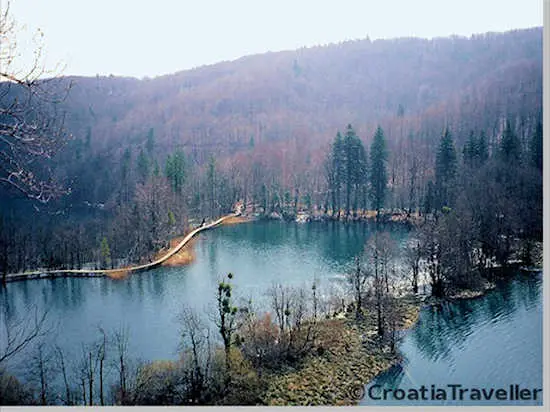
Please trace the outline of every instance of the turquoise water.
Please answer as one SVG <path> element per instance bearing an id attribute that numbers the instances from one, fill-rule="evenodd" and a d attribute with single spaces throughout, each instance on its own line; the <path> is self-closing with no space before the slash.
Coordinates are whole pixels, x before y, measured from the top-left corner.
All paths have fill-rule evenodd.
<path id="1" fill-rule="evenodd" d="M 318 281 L 321 289 L 331 284 L 342 284 L 346 268 L 363 249 L 365 241 L 371 236 L 373 227 L 366 224 L 313 223 L 309 224 L 292 224 L 277 222 L 256 222 L 230 226 L 223 226 L 200 234 L 195 245 L 196 261 L 188 266 L 176 268 L 160 268 L 121 280 L 105 278 L 60 278 L 8 283 L 6 290 L 0 290 L 0 305 L 4 309 L 0 316 L 12 319 L 23 315 L 36 306 L 41 310 L 47 308 L 49 321 L 54 324 L 54 332 L 48 336 L 48 341 L 54 341 L 73 356 L 80 356 L 82 344 L 90 343 L 99 338 L 98 326 L 109 332 L 124 326 L 129 329 L 131 350 L 137 357 L 148 360 L 176 358 L 180 335 L 177 317 L 184 305 L 194 307 L 208 317 L 213 305 L 218 279 L 228 272 L 234 273 L 235 296 L 245 299 L 252 297 L 260 306 L 268 288 L 277 282 L 287 285 L 310 286 L 314 280 Z M 399 240 L 405 238 L 405 230 L 395 226 L 392 236 Z"/>
<path id="2" fill-rule="evenodd" d="M 500 282 L 495 290 L 480 298 L 423 309 L 418 322 L 406 335 L 399 348 L 403 356 L 401 364 L 380 375 L 366 387 L 366 394 L 361 405 L 455 405 L 459 404 L 492 405 L 542 405 L 542 392 L 538 392 L 535 401 L 532 389 L 542 388 L 542 315 L 542 272 L 537 275 L 518 275 L 511 281 Z M 501 400 L 495 399 L 497 390 L 502 388 L 510 393 L 510 385 L 519 385 L 520 389 L 531 389 L 530 399 L 512 399 L 501 394 Z M 369 398 L 370 387 L 375 398 L 383 397 L 383 389 L 402 389 L 407 393 L 404 400 L 391 399 L 389 392 L 387 401 Z M 426 387 L 425 397 L 429 400 L 414 399 L 414 394 L 407 400 L 410 388 L 418 392 L 422 386 Z M 438 388 L 446 388 L 446 399 L 431 400 L 432 384 L 436 395 Z M 483 393 L 480 401 L 471 389 L 485 390 L 485 395 L 490 396 L 490 390 L 494 389 L 491 399 L 487 400 Z M 463 385 L 455 388 L 455 400 L 453 400 L 453 388 L 447 385 Z M 466 389 L 461 400 L 459 389 Z M 512 396 L 517 397 L 515 386 Z"/>
<path id="3" fill-rule="evenodd" d="M 61 346 L 69 360 L 76 361 L 81 355 L 82 345 L 92 343 L 100 337 L 98 328 L 113 331 L 123 326 L 129 329 L 131 355 L 145 360 L 176 359 L 180 337 L 180 328 L 177 317 L 184 305 L 193 307 L 207 316 L 211 313 L 218 279 L 227 272 L 234 273 L 234 295 L 243 299 L 252 298 L 261 306 L 266 290 L 277 281 L 285 285 L 308 286 L 316 279 L 321 291 L 332 285 L 344 287 L 344 274 L 373 232 L 373 227 L 363 223 L 344 224 L 332 223 L 288 224 L 277 222 L 257 222 L 252 224 L 224 226 L 200 234 L 195 245 L 196 261 L 188 266 L 177 268 L 161 268 L 120 280 L 105 278 L 62 278 L 9 283 L 5 289 L 0 289 L 0 323 L 23 317 L 36 307 L 40 310 L 47 309 L 51 332 L 45 337 L 46 343 L 56 343 Z M 466 387 L 507 388 L 512 384 L 538 388 L 542 387 L 542 276 L 517 276 L 513 282 L 504 282 L 484 297 L 423 310 L 417 325 L 406 333 L 400 345 L 403 362 L 378 378 L 367 387 L 378 384 L 388 388 L 416 388 L 420 386 L 462 384 Z M 28 352 L 17 359 L 9 369 L 22 377 L 28 368 Z M 403 227 L 394 226 L 389 229 L 393 238 L 402 242 L 408 237 Z M 384 404 L 423 404 L 407 400 L 398 402 L 390 401 Z M 363 404 L 378 403 L 365 398 Z"/>

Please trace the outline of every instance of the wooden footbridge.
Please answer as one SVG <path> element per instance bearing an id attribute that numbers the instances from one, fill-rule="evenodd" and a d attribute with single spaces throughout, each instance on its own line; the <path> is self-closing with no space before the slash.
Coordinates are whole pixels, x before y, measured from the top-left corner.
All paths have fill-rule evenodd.
<path id="1" fill-rule="evenodd" d="M 99 277 L 112 275 L 114 276 L 146 271 L 152 269 L 161 265 L 182 249 L 194 236 L 200 232 L 214 227 L 222 223 L 226 220 L 241 215 L 237 212 L 220 218 L 208 224 L 203 225 L 193 230 L 180 242 L 165 255 L 154 261 L 146 264 L 124 268 L 110 269 L 74 269 L 52 270 L 38 270 L 21 273 L 9 274 L 5 277 L 6 282 L 31 279 L 59 277 Z"/>

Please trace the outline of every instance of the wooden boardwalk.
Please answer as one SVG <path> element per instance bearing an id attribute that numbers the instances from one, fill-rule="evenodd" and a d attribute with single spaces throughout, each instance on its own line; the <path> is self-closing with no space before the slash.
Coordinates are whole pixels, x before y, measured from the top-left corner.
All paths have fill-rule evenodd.
<path id="1" fill-rule="evenodd" d="M 185 236 L 183 240 L 179 243 L 165 255 L 158 259 L 147 264 L 123 268 L 99 270 L 85 269 L 44 270 L 38 270 L 20 273 L 6 275 L 6 282 L 35 279 L 43 278 L 62 277 L 98 277 L 121 274 L 129 274 L 133 272 L 140 272 L 152 269 L 159 266 L 181 250 L 194 236 L 200 232 L 214 227 L 221 224 L 224 220 L 241 215 L 239 213 L 233 213 L 210 223 L 195 229 Z"/>

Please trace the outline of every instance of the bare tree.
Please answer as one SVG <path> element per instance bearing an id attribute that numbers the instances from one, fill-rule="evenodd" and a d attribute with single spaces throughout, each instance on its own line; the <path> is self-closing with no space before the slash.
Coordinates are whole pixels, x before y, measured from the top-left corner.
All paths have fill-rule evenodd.
<path id="1" fill-rule="evenodd" d="M 67 371 L 67 366 L 65 360 L 65 356 L 60 346 L 56 346 L 55 350 L 56 352 L 58 365 L 62 375 L 65 395 L 65 399 L 61 398 L 65 405 L 74 405 L 75 397 L 68 378 Z"/>
<path id="2" fill-rule="evenodd" d="M 3 367 L 7 361 L 23 351 L 33 342 L 46 335 L 49 331 L 46 320 L 47 318 L 47 311 L 40 312 L 36 306 L 30 314 L 22 318 L 11 316 L 8 312 L 8 305 L 4 303 L 0 325 L 4 330 L 0 339 L 0 367 Z"/>
<path id="3" fill-rule="evenodd" d="M 49 349 L 44 342 L 40 342 L 37 346 L 35 351 L 31 357 L 30 362 L 30 367 L 28 371 L 29 381 L 37 385 L 39 393 L 39 401 L 40 405 L 48 405 L 51 400 L 51 389 L 50 385 L 53 375 L 52 355 Z"/>
<path id="4" fill-rule="evenodd" d="M 377 332 L 380 337 L 384 337 L 384 321 L 383 310 L 384 288 L 384 282 L 379 245 L 377 241 L 378 232 L 376 232 L 374 237 L 368 242 L 365 248 L 365 252 L 369 258 L 373 273 L 373 282 L 372 286 L 374 291 L 374 297 L 376 308 Z"/>
<path id="5" fill-rule="evenodd" d="M 361 265 L 361 260 L 358 256 L 355 259 L 355 267 L 347 273 L 347 280 L 352 290 L 355 302 L 356 316 L 357 320 L 361 319 L 363 314 L 362 312 L 363 308 L 363 297 L 366 291 L 366 282 L 370 275 L 366 268 Z"/>
<path id="6" fill-rule="evenodd" d="M 82 398 L 85 406 L 87 404 L 91 407 L 94 403 L 94 386 L 97 370 L 99 357 L 96 345 L 82 345 L 82 357 L 80 363 L 80 378 L 82 389 Z"/>
<path id="7" fill-rule="evenodd" d="M 206 397 L 206 393 L 209 388 L 210 371 L 212 362 L 212 350 L 210 340 L 210 330 L 199 316 L 196 311 L 186 306 L 182 311 L 178 318 L 181 323 L 181 334 L 182 340 L 180 346 L 183 352 L 185 383 L 186 398 L 192 404 L 199 404 L 203 403 Z M 190 367 L 185 367 L 188 362 Z"/>
<path id="8" fill-rule="evenodd" d="M 65 98 L 70 87 L 70 82 L 60 78 L 53 72 L 46 71 L 42 61 L 43 46 L 41 42 L 43 37 L 42 32 L 38 31 L 35 37 L 37 43 L 33 63 L 29 69 L 18 68 L 16 34 L 17 26 L 10 14 L 10 5 L 8 0 L 0 5 L 0 183 L 15 189 L 27 197 L 45 203 L 55 197 L 67 192 L 54 179 L 52 171 L 43 161 L 52 158 L 66 140 L 66 134 L 63 127 L 64 118 L 59 105 Z M 49 75 L 50 79 L 41 79 Z"/>
<path id="9" fill-rule="evenodd" d="M 409 243 L 405 253 L 405 260 L 407 265 L 411 272 L 411 284 L 413 293 L 418 293 L 418 280 L 420 269 L 420 261 L 422 257 L 422 251 L 421 247 L 420 240 L 414 238 L 409 241 Z"/>
<path id="10" fill-rule="evenodd" d="M 128 393 L 128 375 L 129 371 L 128 364 L 128 347 L 129 345 L 128 330 L 121 327 L 119 330 L 115 331 L 113 340 L 116 356 L 115 367 L 118 373 L 119 378 L 118 382 L 119 398 L 121 404 L 126 404 Z"/>
<path id="11" fill-rule="evenodd" d="M 97 356 L 99 364 L 99 380 L 100 402 L 101 406 L 105 406 L 104 393 L 104 367 L 106 358 L 107 336 L 103 328 L 99 327 L 99 330 L 102 336 L 102 337 L 98 345 L 98 351 Z"/>
<path id="12" fill-rule="evenodd" d="M 317 318 L 316 313 L 318 305 L 317 293 L 315 284 L 313 285 L 311 298 L 308 298 L 307 293 L 305 288 L 295 288 L 285 287 L 279 283 L 269 288 L 267 293 L 271 303 L 271 310 L 274 312 L 278 328 L 276 344 L 278 351 L 279 361 L 286 362 L 292 362 L 313 348 L 317 334 Z M 311 301 L 311 307 L 307 304 Z"/>

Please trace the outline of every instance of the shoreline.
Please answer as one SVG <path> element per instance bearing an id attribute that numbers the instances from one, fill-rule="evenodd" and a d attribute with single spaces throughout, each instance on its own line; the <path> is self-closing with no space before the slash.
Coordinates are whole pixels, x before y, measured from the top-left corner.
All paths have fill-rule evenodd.
<path id="1" fill-rule="evenodd" d="M 420 302 L 416 319 L 403 329 L 401 330 L 407 330 L 413 328 L 416 324 L 419 318 L 420 313 L 423 309 L 434 306 L 440 305 L 444 303 L 455 303 L 459 301 L 480 299 L 486 296 L 488 292 L 490 292 L 496 289 L 496 282 L 488 282 L 482 290 L 476 291 L 467 290 L 460 293 L 443 298 L 435 298 L 429 297 Z M 397 350 L 398 357 L 385 369 L 376 374 L 373 378 L 366 382 L 364 386 L 368 385 L 370 383 L 377 377 L 399 363 L 402 354 Z M 526 270 L 521 267 L 516 268 L 528 276 L 534 273 L 543 271 L 543 267 Z M 501 279 L 505 281 L 509 281 L 509 275 L 505 276 L 501 276 Z M 354 404 L 358 406 L 362 398 Z"/>
<path id="2" fill-rule="evenodd" d="M 369 316 L 358 324 L 351 315 L 320 320 L 318 346 L 323 348 L 321 353 L 309 355 L 304 359 L 299 367 L 290 371 L 281 373 L 273 373 L 270 377 L 266 391 L 263 397 L 263 404 L 270 406 L 310 406 L 349 406 L 356 405 L 361 399 L 365 385 L 377 376 L 398 363 L 401 357 L 398 351 L 392 352 L 386 347 L 377 346 L 375 329 Z M 399 309 L 400 313 L 398 329 L 400 331 L 413 327 L 418 319 L 422 305 L 416 297 L 406 296 L 400 298 Z"/>
<path id="3" fill-rule="evenodd" d="M 192 230 L 174 247 L 161 257 L 149 263 L 114 269 L 59 269 L 49 270 L 39 269 L 22 273 L 6 274 L 0 279 L 0 284 L 5 284 L 16 281 L 20 281 L 49 278 L 66 277 L 79 277 L 83 278 L 90 277 L 109 277 L 113 279 L 123 278 L 134 272 L 136 273 L 143 272 L 159 267 L 174 256 L 192 240 L 194 236 L 201 232 L 215 227 L 227 220 L 240 215 L 239 212 L 224 216 L 203 226 L 200 226 Z"/>
<path id="4" fill-rule="evenodd" d="M 318 320 L 326 335 L 326 339 L 334 339 L 334 346 L 323 345 L 323 354 L 310 354 L 294 368 L 289 371 L 269 373 L 269 383 L 262 404 L 271 406 L 282 405 L 357 405 L 364 397 L 357 399 L 360 390 L 386 371 L 401 362 L 402 356 L 397 345 L 394 353 L 376 348 L 371 338 L 377 334 L 367 319 L 360 324 L 355 323 L 353 317 L 345 312 L 340 312 L 338 316 Z M 428 296 L 408 295 L 397 298 L 405 305 L 405 310 L 399 314 L 398 331 L 411 330 L 417 323 L 421 312 L 425 307 L 467 299 L 477 299 L 483 297 L 497 286 L 495 282 L 486 281 L 480 290 L 463 290 L 441 299 Z M 244 216 L 233 216 L 220 223 L 229 225 L 252 222 L 259 220 Z M 506 268 L 529 276 L 535 272 L 539 272 L 543 268 L 526 268 L 519 265 Z M 496 274 L 499 280 L 509 281 L 510 271 L 503 274 Z M 35 275 L 29 279 L 52 278 L 51 274 Z M 179 251 L 192 246 L 196 239 L 192 238 Z M 97 277 L 105 276 L 97 273 L 89 276 L 81 275 L 77 277 Z M 176 242 L 184 237 L 171 239 Z"/>
<path id="5" fill-rule="evenodd" d="M 153 262 L 134 266 L 110 269 L 39 269 L 16 273 L 7 274 L 5 278 L 0 279 L 0 284 L 4 281 L 8 283 L 20 281 L 62 278 L 87 278 L 108 277 L 115 280 L 125 279 L 133 272 L 147 271 L 157 266 L 165 267 L 182 266 L 194 262 L 193 252 L 189 251 L 178 257 L 180 251 L 185 248 L 187 241 L 185 244 L 167 251 L 162 250 L 157 253 Z M 318 222 L 322 223 L 335 222 L 347 223 L 356 222 L 374 223 L 377 217 L 370 210 L 347 218 L 342 214 L 339 218 L 323 213 L 305 213 L 301 212 L 289 219 L 277 214 L 277 212 L 268 215 L 241 213 L 238 208 L 236 213 L 221 218 L 211 224 L 231 225 L 261 221 L 281 221 L 287 223 L 305 223 Z M 381 222 L 409 225 L 414 224 L 412 219 L 403 219 L 403 214 L 389 213 L 384 213 Z M 198 232 L 211 227 L 197 227 L 188 234 L 171 239 L 170 243 L 175 239 L 184 239 L 196 231 Z M 395 219 L 398 214 L 401 218 Z"/>

